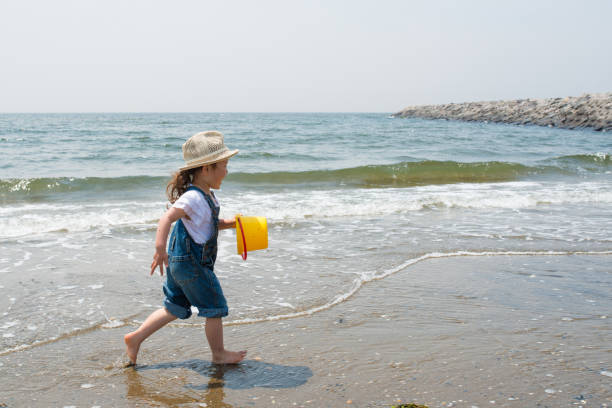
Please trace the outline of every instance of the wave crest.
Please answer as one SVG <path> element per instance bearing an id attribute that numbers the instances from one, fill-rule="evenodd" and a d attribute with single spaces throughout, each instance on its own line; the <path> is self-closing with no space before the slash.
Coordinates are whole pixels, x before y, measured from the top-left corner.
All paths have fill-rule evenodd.
<path id="1" fill-rule="evenodd" d="M 230 173 L 227 178 L 229 183 L 300 186 L 300 184 L 330 186 L 336 187 L 341 186 L 369 188 L 384 187 L 402 187 L 462 183 L 485 183 L 508 182 L 528 179 L 540 175 L 559 175 L 563 176 L 582 175 L 586 173 L 607 174 L 612 170 L 612 159 L 608 153 L 596 153 L 564 156 L 544 160 L 535 165 L 494 161 L 465 163 L 452 161 L 406 161 L 394 164 L 378 165 L 369 165 L 347 168 L 327 170 L 256 172 L 252 173 L 242 172 Z M 5 179 L 0 180 L 0 197 L 85 191 L 99 192 L 108 191 L 132 191 L 139 188 L 157 188 L 163 190 L 169 178 L 161 176 L 124 176 L 111 178 L 99 177 L 73 177 Z"/>

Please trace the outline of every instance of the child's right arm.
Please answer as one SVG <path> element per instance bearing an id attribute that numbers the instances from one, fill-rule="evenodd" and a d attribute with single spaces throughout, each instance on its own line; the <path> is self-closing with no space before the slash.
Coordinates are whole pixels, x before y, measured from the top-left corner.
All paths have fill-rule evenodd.
<path id="1" fill-rule="evenodd" d="M 161 276 L 164 276 L 164 265 L 168 267 L 168 256 L 166 249 L 167 240 L 170 228 L 173 222 L 182 217 L 187 217 L 186 213 L 182 209 L 171 207 L 160 219 L 156 235 L 155 248 L 155 252 L 151 266 L 150 276 L 154 273 L 155 269 L 159 266 Z"/>

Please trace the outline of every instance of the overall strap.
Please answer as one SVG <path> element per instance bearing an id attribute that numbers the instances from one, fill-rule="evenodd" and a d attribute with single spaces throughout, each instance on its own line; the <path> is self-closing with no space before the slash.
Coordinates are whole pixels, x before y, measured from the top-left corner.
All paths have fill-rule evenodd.
<path id="1" fill-rule="evenodd" d="M 218 226 L 219 222 L 219 217 L 220 207 L 214 205 L 212 198 L 198 187 L 192 185 L 187 188 L 187 190 L 195 190 L 200 192 L 203 196 L 207 202 L 211 210 L 212 219 L 214 228 L 212 236 L 210 237 L 204 245 L 204 249 L 202 251 L 202 257 L 201 262 L 205 262 L 208 257 L 212 258 L 213 265 L 216 259 L 217 249 L 217 239 L 219 230 Z M 214 194 L 211 190 L 211 193 L 214 198 Z"/>

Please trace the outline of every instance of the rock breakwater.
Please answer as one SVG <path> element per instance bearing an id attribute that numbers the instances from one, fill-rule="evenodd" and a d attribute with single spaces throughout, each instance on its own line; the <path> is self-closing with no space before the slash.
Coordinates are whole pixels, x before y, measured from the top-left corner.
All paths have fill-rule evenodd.
<path id="1" fill-rule="evenodd" d="M 527 125 L 537 125 L 572 129 L 579 128 L 592 128 L 598 131 L 612 131 L 612 92 L 597 94 L 587 94 L 577 97 L 538 99 L 521 99 L 517 100 L 444 104 L 438 105 L 410 106 L 391 116 L 396 117 L 414 117 L 432 119 L 444 119 L 470 121 L 480 121 Z"/>

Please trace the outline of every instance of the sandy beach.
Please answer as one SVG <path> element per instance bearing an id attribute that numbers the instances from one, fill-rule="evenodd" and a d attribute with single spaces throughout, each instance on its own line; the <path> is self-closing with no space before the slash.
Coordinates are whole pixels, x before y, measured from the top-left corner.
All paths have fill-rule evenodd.
<path id="1" fill-rule="evenodd" d="M 610 291 L 609 255 L 520 255 L 478 256 L 474 255 L 427 259 L 367 284 L 345 302 L 313 315 L 276 321 L 225 326 L 227 347 L 249 349 L 248 359 L 237 366 L 212 366 L 202 327 L 175 325 L 159 332 L 143 345 L 137 368 L 124 368 L 122 335 L 138 322 L 115 328 L 98 328 L 30 349 L 0 356 L 0 370 L 4 384 L 0 402 L 8 407 L 29 406 L 89 407 L 93 406 L 270 407 L 321 407 L 325 406 L 388 407 L 394 404 L 413 402 L 433 407 L 513 407 L 612 406 L 612 366 L 610 358 Z M 581 282 L 598 281 L 600 290 L 583 293 Z"/>

